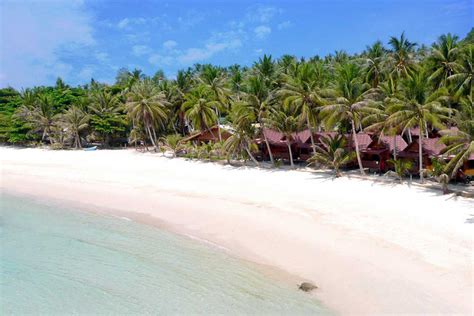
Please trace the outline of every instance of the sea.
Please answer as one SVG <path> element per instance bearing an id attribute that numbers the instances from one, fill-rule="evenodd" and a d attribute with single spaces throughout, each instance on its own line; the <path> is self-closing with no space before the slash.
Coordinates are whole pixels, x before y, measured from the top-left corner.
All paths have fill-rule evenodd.
<path id="1" fill-rule="evenodd" d="M 219 248 L 151 226 L 122 217 L 70 208 L 56 204 L 2 193 L 0 203 L 0 315 L 70 315 L 74 314 L 91 315 L 143 315 L 147 314 L 160 315 L 332 315 L 330 311 L 320 304 L 314 296 L 297 290 L 297 284 L 274 276 L 252 263 L 235 258 Z"/>

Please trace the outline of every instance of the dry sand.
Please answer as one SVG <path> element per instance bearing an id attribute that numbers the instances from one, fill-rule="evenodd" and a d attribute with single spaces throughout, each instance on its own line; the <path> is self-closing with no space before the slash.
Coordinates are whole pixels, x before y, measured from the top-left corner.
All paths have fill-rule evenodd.
<path id="1" fill-rule="evenodd" d="M 94 208 L 116 209 L 160 220 L 174 231 L 219 245 L 237 256 L 262 264 L 273 266 L 319 285 L 316 296 L 328 307 L 342 314 L 454 314 L 471 315 L 473 311 L 473 257 L 474 201 L 406 185 L 375 183 L 371 181 L 345 178 L 334 179 L 321 173 L 266 170 L 242 167 L 237 168 L 215 164 L 164 158 L 153 154 L 142 154 L 132 150 L 64 151 L 0 148 L 1 170 L 0 187 L 2 191 L 89 205 Z"/>

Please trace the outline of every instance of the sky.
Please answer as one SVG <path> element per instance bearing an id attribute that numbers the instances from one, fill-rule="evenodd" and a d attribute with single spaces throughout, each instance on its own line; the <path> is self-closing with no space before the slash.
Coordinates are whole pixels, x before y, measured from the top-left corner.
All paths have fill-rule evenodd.
<path id="1" fill-rule="evenodd" d="M 212 1 L 200 0 L 176 1 L 88 0 L 0 0 L 0 87 L 11 86 L 18 89 L 41 85 L 53 85 L 58 75 L 69 85 L 85 84 L 92 78 L 101 82 L 112 83 L 118 70 L 123 67 L 142 69 L 147 75 L 152 75 L 161 68 L 167 77 L 173 78 L 179 69 L 183 69 L 196 63 L 210 63 L 223 66 L 235 64 L 250 65 L 265 53 L 277 58 L 285 53 L 300 57 L 323 56 L 338 50 L 345 50 L 350 53 L 360 52 L 368 45 L 380 39 L 386 46 L 390 36 L 398 36 L 404 31 L 409 40 L 422 44 L 431 45 L 439 35 L 450 32 L 464 37 L 474 24 L 473 5 L 472 0 L 372 0 L 256 1 Z"/>

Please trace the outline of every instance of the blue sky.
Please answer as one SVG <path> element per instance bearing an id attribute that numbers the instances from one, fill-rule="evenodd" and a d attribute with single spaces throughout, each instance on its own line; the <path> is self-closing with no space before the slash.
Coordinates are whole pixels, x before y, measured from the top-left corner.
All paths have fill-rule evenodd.
<path id="1" fill-rule="evenodd" d="M 86 83 L 92 78 L 105 82 L 113 82 L 117 70 L 122 67 L 139 68 L 149 75 L 162 68 L 168 77 L 173 77 L 178 70 L 199 63 L 211 63 L 225 66 L 235 63 L 249 65 L 265 53 L 276 57 L 286 54 L 308 57 L 316 55 L 323 55 L 342 49 L 351 53 L 360 51 L 379 38 L 386 44 L 390 35 L 398 35 L 404 30 L 410 40 L 423 44 L 432 44 L 440 34 L 450 32 L 464 37 L 473 25 L 473 6 L 470 0 L 391 1 L 387 0 L 319 1 L 205 1 L 59 0 L 25 1 L 0 0 L 0 87 L 10 85 L 16 88 L 53 84 L 57 76 L 61 76 L 67 83 L 73 85 Z"/>

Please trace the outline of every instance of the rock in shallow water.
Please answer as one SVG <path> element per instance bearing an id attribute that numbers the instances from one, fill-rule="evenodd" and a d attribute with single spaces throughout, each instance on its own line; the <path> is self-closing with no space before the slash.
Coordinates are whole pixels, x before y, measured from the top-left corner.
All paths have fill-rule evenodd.
<path id="1" fill-rule="evenodd" d="M 299 285 L 299 289 L 305 292 L 309 292 L 313 290 L 318 288 L 317 286 L 309 282 L 304 282 Z"/>

